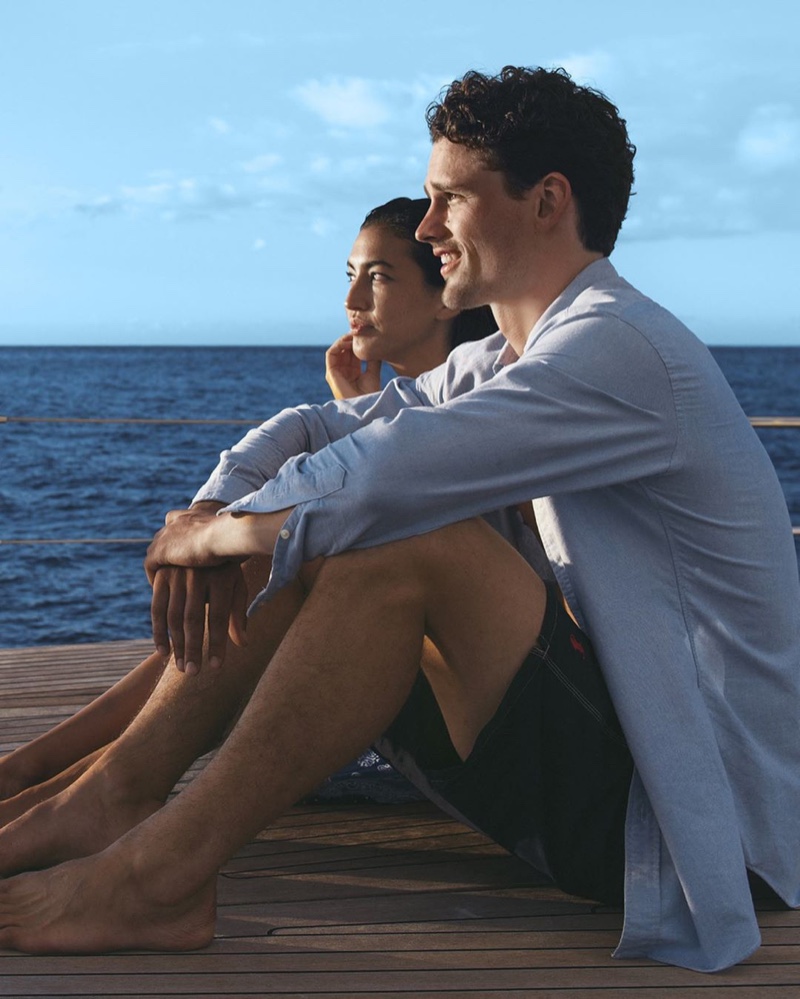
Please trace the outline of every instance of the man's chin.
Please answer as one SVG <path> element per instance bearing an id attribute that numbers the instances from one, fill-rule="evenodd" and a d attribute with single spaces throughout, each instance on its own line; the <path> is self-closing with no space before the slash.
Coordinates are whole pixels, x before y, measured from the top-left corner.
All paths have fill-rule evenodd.
<path id="1" fill-rule="evenodd" d="M 447 283 L 442 295 L 442 302 L 448 308 L 460 311 L 475 308 L 486 303 L 477 288 Z"/>

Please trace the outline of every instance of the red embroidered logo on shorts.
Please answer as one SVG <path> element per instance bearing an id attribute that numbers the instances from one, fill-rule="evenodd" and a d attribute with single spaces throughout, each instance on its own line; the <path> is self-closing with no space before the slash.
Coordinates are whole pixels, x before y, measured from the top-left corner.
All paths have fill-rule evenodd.
<path id="1" fill-rule="evenodd" d="M 579 652 L 584 659 L 586 655 L 584 647 L 574 634 L 570 634 L 570 641 L 572 646 L 575 651 Z"/>

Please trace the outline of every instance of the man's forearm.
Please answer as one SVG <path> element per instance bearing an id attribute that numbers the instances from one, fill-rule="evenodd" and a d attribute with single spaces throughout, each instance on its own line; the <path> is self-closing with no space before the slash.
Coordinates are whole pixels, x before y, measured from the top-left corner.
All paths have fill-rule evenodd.
<path id="1" fill-rule="evenodd" d="M 218 514 L 209 524 L 208 533 L 209 554 L 220 559 L 228 558 L 235 559 L 258 555 L 272 555 L 283 524 L 291 513 L 292 508 L 270 513 L 247 513 L 239 512 Z"/>

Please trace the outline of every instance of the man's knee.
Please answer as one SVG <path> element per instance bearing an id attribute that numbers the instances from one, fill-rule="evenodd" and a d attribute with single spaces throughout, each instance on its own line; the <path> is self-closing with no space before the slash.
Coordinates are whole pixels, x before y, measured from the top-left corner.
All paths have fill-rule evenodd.
<path id="1" fill-rule="evenodd" d="M 449 573 L 463 574 L 469 562 L 479 567 L 482 558 L 489 556 L 493 549 L 499 548 L 517 554 L 483 519 L 476 518 L 448 525 L 426 533 L 368 548 L 350 550 L 305 564 L 300 578 L 309 589 L 319 582 L 336 579 L 338 586 L 344 578 L 359 588 L 373 587 L 372 592 L 390 590 L 394 599 L 399 600 L 405 592 L 410 597 L 422 596 L 431 584 L 439 585 Z"/>

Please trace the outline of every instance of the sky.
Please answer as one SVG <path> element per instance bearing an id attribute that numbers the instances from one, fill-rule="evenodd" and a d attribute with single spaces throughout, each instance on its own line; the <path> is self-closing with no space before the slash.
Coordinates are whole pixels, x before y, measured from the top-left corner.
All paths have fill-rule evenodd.
<path id="1" fill-rule="evenodd" d="M 344 332 L 345 262 L 366 211 L 397 195 L 421 196 L 430 145 L 423 112 L 444 86 L 471 68 L 495 73 L 505 64 L 563 66 L 579 81 L 601 89 L 618 105 L 637 146 L 635 195 L 612 260 L 624 276 L 686 321 L 708 344 L 800 344 L 800 5 L 789 0 L 674 0 L 659 4 L 613 0 L 501 0 L 447 4 L 416 0 L 390 4 L 342 0 L 0 0 L 0 343 L 249 344 L 325 343 Z"/>

